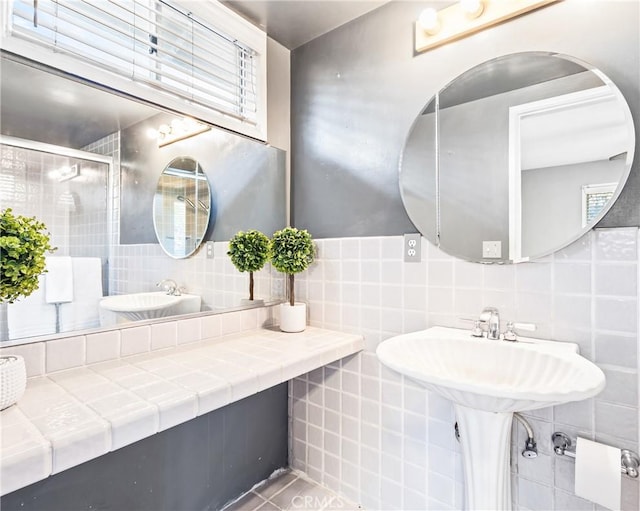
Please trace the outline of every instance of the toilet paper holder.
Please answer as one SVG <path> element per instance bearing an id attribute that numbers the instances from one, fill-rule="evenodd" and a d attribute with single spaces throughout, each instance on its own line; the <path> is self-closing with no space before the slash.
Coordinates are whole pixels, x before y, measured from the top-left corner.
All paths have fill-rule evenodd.
<path id="1" fill-rule="evenodd" d="M 640 463 L 640 457 L 634 452 L 627 449 L 621 449 L 621 473 L 633 478 L 638 478 Z M 572 458 L 576 458 L 575 449 L 571 449 L 572 443 L 568 435 L 562 432 L 554 432 L 552 436 L 552 440 L 554 448 L 554 452 L 558 455 L 565 455 Z"/>

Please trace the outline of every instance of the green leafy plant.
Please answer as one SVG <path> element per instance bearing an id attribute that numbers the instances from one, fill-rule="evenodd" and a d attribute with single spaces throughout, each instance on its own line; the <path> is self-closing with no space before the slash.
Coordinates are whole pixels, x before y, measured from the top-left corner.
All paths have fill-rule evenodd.
<path id="1" fill-rule="evenodd" d="M 229 243 L 229 250 L 227 253 L 230 257 L 233 264 L 240 272 L 249 272 L 250 281 L 249 284 L 249 290 L 250 300 L 254 300 L 254 277 L 253 273 L 262 269 L 269 256 L 269 238 L 261 232 L 256 230 L 250 230 L 245 232 L 241 231 L 232 237 Z"/>
<path id="2" fill-rule="evenodd" d="M 312 237 L 309 232 L 305 230 L 301 230 L 291 227 L 287 227 L 274 233 L 270 244 L 271 262 L 277 271 L 284 273 L 288 275 L 289 298 L 290 305 L 294 306 L 295 301 L 294 292 L 294 275 L 307 269 L 315 258 L 315 247 L 313 243 Z"/>
<path id="3" fill-rule="evenodd" d="M 45 252 L 57 250 L 50 245 L 50 235 L 45 225 L 34 217 L 15 216 L 9 207 L 0 214 L 0 301 L 11 303 L 21 296 L 28 296 L 38 289 L 40 275 L 46 272 Z"/>

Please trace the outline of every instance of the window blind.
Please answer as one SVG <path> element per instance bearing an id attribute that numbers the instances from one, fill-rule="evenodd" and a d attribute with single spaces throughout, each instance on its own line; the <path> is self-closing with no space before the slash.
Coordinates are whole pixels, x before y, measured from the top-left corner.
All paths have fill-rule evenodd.
<path id="1" fill-rule="evenodd" d="M 605 192 L 599 192 L 587 193 L 586 200 L 586 222 L 589 223 L 598 216 L 604 207 L 609 201 L 613 195 L 613 191 L 607 191 Z"/>
<path id="2" fill-rule="evenodd" d="M 165 0 L 12 0 L 10 31 L 12 35 L 72 56 L 90 64 L 217 112 L 255 125 L 258 119 L 256 84 L 256 51 L 189 12 Z"/>

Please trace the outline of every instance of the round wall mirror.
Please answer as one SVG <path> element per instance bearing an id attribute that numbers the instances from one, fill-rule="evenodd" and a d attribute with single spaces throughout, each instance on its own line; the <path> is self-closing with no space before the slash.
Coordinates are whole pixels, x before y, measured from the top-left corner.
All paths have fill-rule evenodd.
<path id="1" fill-rule="evenodd" d="M 173 258 L 184 258 L 193 254 L 198 248 L 202 242 L 210 221 L 211 203 L 211 194 L 209 182 L 201 167 L 197 161 L 189 157 L 180 157 L 172 160 L 164 169 L 159 179 L 154 197 L 153 210 L 154 227 L 158 241 L 165 252 Z"/>
<path id="2" fill-rule="evenodd" d="M 634 154 L 635 133 L 630 110 L 620 91 L 602 72 L 574 58 L 552 53 L 527 52 L 500 57 L 472 68 L 452 81 L 435 95 L 417 117 L 407 138 L 400 163 L 399 181 L 402 198 L 409 217 L 424 236 L 448 254 L 472 261 L 508 263 L 525 261 L 547 255 L 573 242 L 594 226 L 606 213 L 619 195 L 629 175 Z"/>

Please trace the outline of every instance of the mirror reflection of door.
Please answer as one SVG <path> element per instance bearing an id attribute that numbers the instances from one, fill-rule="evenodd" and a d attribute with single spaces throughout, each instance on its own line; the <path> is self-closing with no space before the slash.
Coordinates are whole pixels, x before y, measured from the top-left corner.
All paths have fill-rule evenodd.
<path id="1" fill-rule="evenodd" d="M 594 87 L 514 106 L 509 109 L 510 129 L 510 212 L 509 258 L 516 261 L 550 252 L 576 233 L 600 219 L 605 206 L 612 197 L 626 169 L 626 154 L 629 143 L 629 135 L 625 111 L 618 106 L 618 98 L 614 91 L 602 82 Z M 565 84 L 558 84 L 561 90 L 567 88 Z"/>
<path id="2" fill-rule="evenodd" d="M 187 257 L 196 251 L 202 242 L 209 223 L 211 206 L 211 194 L 208 180 L 197 160 L 187 157 L 179 157 L 171 161 L 164 169 L 159 179 L 154 199 L 153 211 L 154 225 L 159 243 L 167 254 L 174 258 L 182 258 Z"/>

